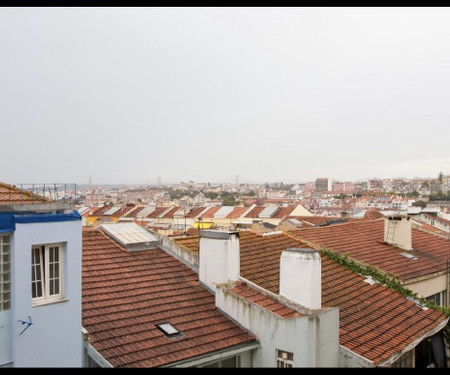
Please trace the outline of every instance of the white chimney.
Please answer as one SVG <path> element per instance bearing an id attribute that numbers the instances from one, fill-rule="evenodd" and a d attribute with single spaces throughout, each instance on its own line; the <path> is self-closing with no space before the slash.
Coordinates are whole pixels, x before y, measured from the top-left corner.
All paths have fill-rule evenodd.
<path id="1" fill-rule="evenodd" d="M 405 213 L 398 213 L 386 216 L 384 219 L 384 241 L 387 243 L 405 250 L 412 250 L 412 233 L 410 217 Z"/>
<path id="2" fill-rule="evenodd" d="M 317 309 L 321 308 L 321 259 L 318 251 L 313 249 L 293 248 L 288 248 L 282 252 L 280 262 L 280 294 L 288 299 L 309 309 Z"/>
<path id="3" fill-rule="evenodd" d="M 199 280 L 215 292 L 215 284 L 238 280 L 240 273 L 240 255 L 239 232 L 235 231 L 200 230 L 199 255 Z"/>

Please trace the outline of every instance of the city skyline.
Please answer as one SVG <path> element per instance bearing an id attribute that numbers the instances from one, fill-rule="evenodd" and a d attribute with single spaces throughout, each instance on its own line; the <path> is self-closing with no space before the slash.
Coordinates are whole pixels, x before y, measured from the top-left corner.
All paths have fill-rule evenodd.
<path id="1" fill-rule="evenodd" d="M 445 47 L 450 41 L 449 8 L 442 7 L 279 7 L 195 7 L 104 7 L 4 7 L 0 11 L 1 50 L 0 120 L 3 140 L 0 154 L 4 162 L 0 179 L 6 183 L 61 182 L 87 183 L 90 175 L 94 184 L 152 184 L 185 181 L 230 182 L 239 174 L 241 183 L 283 182 L 288 183 L 314 181 L 318 176 L 351 181 L 377 178 L 436 178 L 440 172 L 449 173 L 450 157 L 448 149 L 450 111 L 447 105 L 450 94 L 450 51 Z"/>

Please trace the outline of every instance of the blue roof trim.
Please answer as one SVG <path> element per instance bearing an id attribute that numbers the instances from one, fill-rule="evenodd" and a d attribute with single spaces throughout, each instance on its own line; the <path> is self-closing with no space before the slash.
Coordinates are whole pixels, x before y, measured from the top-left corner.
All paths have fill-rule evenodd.
<path id="1" fill-rule="evenodd" d="M 81 216 L 77 210 L 73 210 L 72 212 L 67 214 L 63 213 L 41 214 L 15 214 L 15 223 L 30 223 L 51 222 L 57 222 L 70 221 L 81 220 Z"/>
<path id="2" fill-rule="evenodd" d="M 15 224 L 14 215 L 11 213 L 0 213 L 0 233 L 5 233 L 15 231 Z"/>

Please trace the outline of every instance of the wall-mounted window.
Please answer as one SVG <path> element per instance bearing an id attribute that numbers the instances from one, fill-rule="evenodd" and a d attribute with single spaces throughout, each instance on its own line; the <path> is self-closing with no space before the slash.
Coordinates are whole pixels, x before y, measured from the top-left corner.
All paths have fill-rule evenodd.
<path id="1" fill-rule="evenodd" d="M 446 291 L 441 291 L 443 292 L 438 292 L 438 293 L 428 297 L 426 299 L 432 302 L 434 305 L 443 307 L 444 306 L 446 305 L 445 297 Z"/>
<path id="2" fill-rule="evenodd" d="M 292 368 L 293 366 L 293 353 L 281 350 L 277 350 L 277 367 L 280 368 Z"/>
<path id="3" fill-rule="evenodd" d="M 240 367 L 240 357 L 238 356 L 234 356 L 236 357 L 231 357 L 220 361 L 209 364 L 205 366 L 201 366 L 204 368 L 236 368 Z"/>
<path id="4" fill-rule="evenodd" d="M 52 302 L 63 299 L 63 252 L 64 246 L 60 243 L 58 244 L 53 244 L 34 246 L 32 248 L 32 304 L 38 304 Z"/>
<path id="5" fill-rule="evenodd" d="M 11 260 L 10 239 L 10 235 L 0 235 L 0 311 L 9 310 L 11 307 Z"/>

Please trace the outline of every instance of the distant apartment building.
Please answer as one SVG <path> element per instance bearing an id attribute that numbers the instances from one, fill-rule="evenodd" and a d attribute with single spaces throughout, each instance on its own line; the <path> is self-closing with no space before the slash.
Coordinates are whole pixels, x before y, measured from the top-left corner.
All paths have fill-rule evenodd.
<path id="1" fill-rule="evenodd" d="M 438 181 L 432 181 L 430 184 L 430 194 L 436 194 L 442 192 L 442 187 L 443 185 Z"/>
<path id="2" fill-rule="evenodd" d="M 382 191 L 383 189 L 383 181 L 380 179 L 372 179 L 370 180 L 369 181 L 370 185 L 370 189 L 374 191 Z"/>
<path id="3" fill-rule="evenodd" d="M 332 185 L 332 190 L 335 191 L 339 191 L 351 193 L 352 192 L 355 190 L 355 184 L 351 182 L 345 181 L 347 182 L 333 182 Z"/>
<path id="4" fill-rule="evenodd" d="M 366 180 L 362 180 L 355 183 L 355 187 L 357 191 L 368 191 L 371 189 L 371 185 L 370 181 Z"/>
<path id="5" fill-rule="evenodd" d="M 316 193 L 320 193 L 325 191 L 329 191 L 332 190 L 332 183 L 331 179 L 327 178 L 317 178 L 315 181 L 315 191 Z"/>

